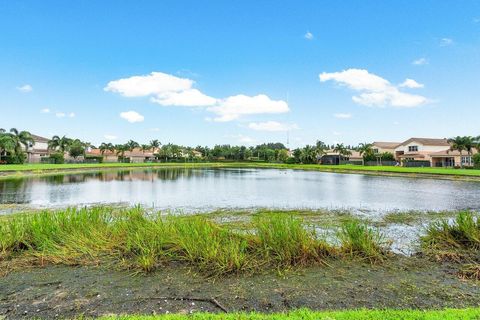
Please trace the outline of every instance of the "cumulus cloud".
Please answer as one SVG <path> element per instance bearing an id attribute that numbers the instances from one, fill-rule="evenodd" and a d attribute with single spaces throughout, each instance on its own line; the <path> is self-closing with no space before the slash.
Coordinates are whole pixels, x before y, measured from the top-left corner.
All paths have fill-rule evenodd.
<path id="1" fill-rule="evenodd" d="M 125 111 L 127 112 L 122 112 L 120 113 L 120 117 L 126 120 L 131 123 L 142 122 L 144 121 L 144 116 L 135 111 Z"/>
<path id="2" fill-rule="evenodd" d="M 104 135 L 104 138 L 108 140 L 116 140 L 117 138 L 117 136 L 115 135 L 108 134 Z"/>
<path id="3" fill-rule="evenodd" d="M 449 38 L 442 38 L 440 41 L 440 46 L 449 46 L 454 44 L 454 43 L 453 39 Z"/>
<path id="4" fill-rule="evenodd" d="M 193 80 L 181 78 L 161 72 L 153 72 L 148 75 L 136 76 L 110 81 L 104 89 L 106 91 L 118 93 L 126 97 L 141 97 L 165 93 L 166 92 L 177 92 L 189 89 L 193 86 Z"/>
<path id="5" fill-rule="evenodd" d="M 163 93 L 151 98 L 151 102 L 157 103 L 164 106 L 179 106 L 194 107 L 196 106 L 201 107 L 214 105 L 218 100 L 204 94 L 196 89 L 190 89 L 178 92 L 167 92 Z"/>
<path id="6" fill-rule="evenodd" d="M 71 112 L 67 115 L 71 118 L 72 118 L 76 116 L 76 114 L 72 112 Z"/>
<path id="7" fill-rule="evenodd" d="M 209 96 L 194 88 L 193 89 L 194 81 L 186 78 L 181 78 L 161 72 L 153 72 L 149 75 L 137 76 L 111 81 L 107 85 L 103 90 L 118 93 L 126 97 L 136 97 L 149 96 L 151 102 L 166 106 L 202 107 L 216 115 L 212 120 L 221 122 L 230 121 L 237 119 L 243 115 L 258 114 L 270 114 L 288 112 L 289 110 L 287 103 L 281 100 L 276 101 L 263 94 L 253 96 L 249 96 L 240 94 L 221 99 Z"/>
<path id="8" fill-rule="evenodd" d="M 420 95 L 416 95 L 400 91 L 398 87 L 393 85 L 387 80 L 381 77 L 371 73 L 363 69 L 349 69 L 339 72 L 328 73 L 324 72 L 318 76 L 321 82 L 332 81 L 356 91 L 360 92 L 360 94 L 352 97 L 353 101 L 361 105 L 382 107 L 382 106 L 405 107 L 416 107 L 428 102 L 428 99 Z"/>
<path id="9" fill-rule="evenodd" d="M 338 119 L 348 119 L 352 118 L 352 114 L 348 113 L 335 113 L 333 116 Z"/>
<path id="10" fill-rule="evenodd" d="M 219 122 L 231 121 L 237 119 L 243 115 L 262 114 L 271 114 L 284 113 L 289 111 L 288 105 L 285 101 L 279 100 L 272 100 L 267 96 L 262 94 L 254 96 L 248 96 L 240 94 L 241 95 L 232 96 L 222 100 L 215 106 L 207 108 L 207 110 L 217 115 L 213 120 Z"/>
<path id="11" fill-rule="evenodd" d="M 253 122 L 248 124 L 248 127 L 253 130 L 260 131 L 278 132 L 287 131 L 299 128 L 296 124 L 292 124 L 282 123 L 274 121 L 267 121 L 265 122 Z"/>
<path id="12" fill-rule="evenodd" d="M 48 108 L 43 108 L 43 110 L 42 108 L 40 112 L 43 113 L 50 113 L 51 110 Z"/>
<path id="13" fill-rule="evenodd" d="M 312 40 L 314 39 L 314 35 L 310 32 L 309 31 L 305 33 L 304 38 L 308 40 Z"/>
<path id="14" fill-rule="evenodd" d="M 428 64 L 428 60 L 426 58 L 422 57 L 420 58 L 419 58 L 413 61 L 412 62 L 413 65 L 419 65 L 417 66 L 424 65 Z"/>
<path id="15" fill-rule="evenodd" d="M 32 91 L 33 89 L 31 85 L 27 84 L 25 84 L 25 85 L 17 87 L 16 89 L 21 92 L 24 93 L 28 93 Z"/>
<path id="16" fill-rule="evenodd" d="M 399 87 L 403 87 L 415 89 L 419 88 L 423 88 L 424 86 L 424 85 L 419 83 L 416 81 L 412 79 L 407 78 L 404 82 L 399 85 Z"/>

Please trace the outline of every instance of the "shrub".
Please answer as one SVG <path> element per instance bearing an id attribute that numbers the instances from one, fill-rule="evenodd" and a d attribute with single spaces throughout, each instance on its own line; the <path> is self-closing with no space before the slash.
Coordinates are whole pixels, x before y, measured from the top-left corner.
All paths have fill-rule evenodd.
<path id="1" fill-rule="evenodd" d="M 476 153 L 478 154 L 473 155 L 473 161 L 475 168 L 480 168 L 480 153 Z"/>
<path id="2" fill-rule="evenodd" d="M 58 152 L 50 154 L 49 158 L 51 163 L 59 164 L 63 164 L 65 160 L 64 159 L 64 154 L 60 152 Z"/>

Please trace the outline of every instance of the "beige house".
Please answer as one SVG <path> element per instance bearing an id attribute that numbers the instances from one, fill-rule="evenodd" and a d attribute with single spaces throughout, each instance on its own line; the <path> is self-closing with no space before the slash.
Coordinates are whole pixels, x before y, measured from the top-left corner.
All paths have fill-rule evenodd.
<path id="1" fill-rule="evenodd" d="M 27 154 L 27 162 L 32 163 L 40 163 L 42 158 L 44 157 L 48 157 L 50 153 L 48 147 L 48 143 L 49 139 L 37 135 L 31 134 L 31 136 L 33 139 L 33 143 L 30 144 L 28 149 L 26 150 L 25 150 Z"/>
<path id="2" fill-rule="evenodd" d="M 401 144 L 400 142 L 373 142 L 372 144 L 372 148 L 375 154 L 379 154 L 387 152 L 394 154 L 395 154 L 395 148 Z"/>
<path id="3" fill-rule="evenodd" d="M 398 145 L 395 149 L 394 155 L 397 160 L 412 161 L 426 161 L 431 162 L 431 158 L 430 154 L 440 152 L 445 152 L 451 148 L 451 147 L 447 139 L 418 138 L 411 138 Z"/>

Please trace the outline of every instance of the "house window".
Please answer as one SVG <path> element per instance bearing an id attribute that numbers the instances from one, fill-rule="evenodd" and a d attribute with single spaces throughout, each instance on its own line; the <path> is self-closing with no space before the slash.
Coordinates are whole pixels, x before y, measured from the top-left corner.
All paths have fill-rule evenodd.
<path id="1" fill-rule="evenodd" d="M 469 166 L 473 164 L 472 159 L 472 157 L 470 156 L 463 156 L 462 155 L 461 160 L 462 165 L 466 165 Z"/>
<path id="2" fill-rule="evenodd" d="M 414 145 L 415 146 L 409 146 L 408 149 L 409 152 L 418 152 L 418 146 Z"/>
<path id="3" fill-rule="evenodd" d="M 380 153 L 379 152 L 379 150 L 380 149 L 377 148 L 373 149 L 373 152 L 376 154 Z"/>

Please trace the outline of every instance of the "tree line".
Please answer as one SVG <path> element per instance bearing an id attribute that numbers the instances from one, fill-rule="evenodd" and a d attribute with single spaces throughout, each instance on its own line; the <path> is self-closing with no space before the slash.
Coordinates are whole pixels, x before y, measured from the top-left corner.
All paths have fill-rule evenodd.
<path id="1" fill-rule="evenodd" d="M 265 143 L 254 146 L 241 146 L 225 144 L 221 145 L 189 147 L 170 143 L 162 144 L 159 140 L 155 139 L 147 143 L 141 144 L 132 139 L 122 144 L 113 144 L 109 142 L 103 142 L 98 147 L 102 158 L 107 152 L 117 156 L 120 161 L 126 160 L 126 153 L 138 150 L 143 153 L 150 152 L 157 161 L 173 161 L 199 159 L 210 161 L 222 160 L 229 161 L 252 161 L 298 163 L 309 164 L 318 163 L 319 159 L 330 151 L 346 159 L 355 151 L 359 152 L 364 162 L 380 160 L 385 161 L 394 161 L 394 156 L 390 153 L 376 154 L 372 143 L 361 143 L 356 146 L 345 145 L 341 143 L 330 145 L 318 140 L 315 145 L 307 145 L 290 151 L 283 143 Z M 31 134 L 27 131 L 21 131 L 13 128 L 8 131 L 0 128 L 0 163 L 24 163 L 27 159 L 27 154 L 34 142 Z M 62 162 L 65 154 L 75 159 L 82 157 L 88 158 L 87 149 L 96 147 L 90 143 L 64 136 L 55 135 L 48 142 L 48 149 L 52 151 L 50 155 L 56 162 Z M 451 150 L 456 150 L 463 154 L 472 155 L 474 148 L 480 151 L 480 137 L 464 136 L 458 136 L 447 140 L 451 146 Z M 480 155 L 476 154 L 473 159 L 480 164 Z"/>

